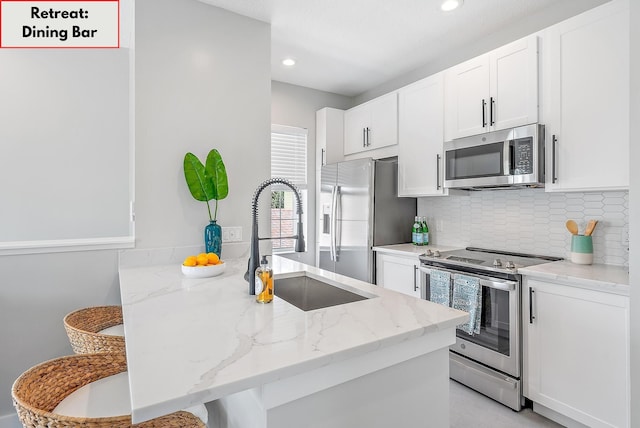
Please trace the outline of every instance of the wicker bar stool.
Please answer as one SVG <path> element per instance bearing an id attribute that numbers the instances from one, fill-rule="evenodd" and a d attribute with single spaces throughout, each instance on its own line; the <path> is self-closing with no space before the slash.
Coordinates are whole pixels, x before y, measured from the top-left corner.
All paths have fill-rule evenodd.
<path id="1" fill-rule="evenodd" d="M 21 422 L 25 428 L 146 428 L 202 428 L 207 427 L 203 421 L 191 413 L 184 411 L 177 412 L 139 424 L 132 425 L 130 415 L 119 415 L 104 417 L 82 417 L 68 416 L 55 413 L 56 406 L 64 399 L 85 385 L 127 370 L 126 359 L 123 354 L 88 354 L 62 357 L 39 364 L 26 371 L 15 381 L 12 387 L 13 402 Z"/>
<path id="2" fill-rule="evenodd" d="M 101 331 L 123 323 L 122 307 L 118 306 L 98 306 L 77 310 L 68 314 L 64 318 L 64 326 L 72 346 L 74 353 L 79 354 L 110 353 L 125 354 L 125 338 L 121 336 L 101 333 Z"/>

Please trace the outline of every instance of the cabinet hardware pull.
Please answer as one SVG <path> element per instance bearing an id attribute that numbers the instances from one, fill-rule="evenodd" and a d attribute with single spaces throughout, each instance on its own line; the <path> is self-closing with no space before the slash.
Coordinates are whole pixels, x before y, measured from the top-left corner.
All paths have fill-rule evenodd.
<path id="1" fill-rule="evenodd" d="M 530 324 L 533 324 L 533 319 L 534 321 L 535 317 L 533 314 L 533 296 L 534 292 L 533 288 L 529 287 L 529 320 Z"/>
<path id="2" fill-rule="evenodd" d="M 366 128 L 363 128 L 363 137 L 362 141 L 363 143 L 363 147 L 366 147 Z"/>
<path id="3" fill-rule="evenodd" d="M 485 99 L 482 99 L 482 126 L 484 129 L 487 125 L 486 120 L 486 104 Z"/>
<path id="4" fill-rule="evenodd" d="M 557 142 L 557 138 L 555 134 L 552 137 L 552 183 L 556 183 L 558 181 L 556 171 L 556 158 Z"/>
<path id="5" fill-rule="evenodd" d="M 494 117 L 494 113 L 495 101 L 493 97 L 490 97 L 490 124 L 492 127 L 495 123 Z"/>
<path id="6" fill-rule="evenodd" d="M 414 265 L 414 291 L 418 291 L 419 288 L 418 288 L 417 284 L 416 275 L 418 268 L 418 267 Z"/>
<path id="7" fill-rule="evenodd" d="M 321 149 L 321 165 L 326 165 L 326 149 L 322 148 L 324 149 Z"/>
<path id="8" fill-rule="evenodd" d="M 367 147 L 370 146 L 370 129 L 368 126 L 366 129 L 366 145 Z"/>
<path id="9" fill-rule="evenodd" d="M 441 187 L 440 182 L 440 161 L 441 157 L 440 154 L 437 154 L 436 163 L 436 172 L 437 176 L 436 179 L 437 189 L 438 191 Z"/>

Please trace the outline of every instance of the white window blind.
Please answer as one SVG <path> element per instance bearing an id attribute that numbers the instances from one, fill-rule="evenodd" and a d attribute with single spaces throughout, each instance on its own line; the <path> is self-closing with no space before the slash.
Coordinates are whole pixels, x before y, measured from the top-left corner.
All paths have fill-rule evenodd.
<path id="1" fill-rule="evenodd" d="M 281 177 L 287 179 L 300 190 L 303 208 L 303 225 L 305 237 L 307 233 L 306 221 L 307 203 L 306 199 L 307 185 L 307 129 L 280 125 L 272 125 L 271 142 L 271 177 Z M 298 219 L 294 194 L 289 187 L 283 185 L 275 184 L 270 187 L 272 192 L 271 223 L 272 253 L 285 253 L 293 251 L 295 241 L 289 237 L 297 233 L 296 226 Z"/>
<path id="2" fill-rule="evenodd" d="M 307 129 L 280 125 L 272 125 L 271 142 L 271 176 L 286 178 L 301 189 L 307 188 Z"/>

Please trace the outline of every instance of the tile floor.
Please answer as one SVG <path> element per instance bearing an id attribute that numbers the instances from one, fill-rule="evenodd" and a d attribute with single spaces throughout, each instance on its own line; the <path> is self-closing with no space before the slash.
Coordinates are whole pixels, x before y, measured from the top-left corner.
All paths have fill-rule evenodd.
<path id="1" fill-rule="evenodd" d="M 450 428 L 536 428 L 541 427 L 556 428 L 562 426 L 535 413 L 530 409 L 526 409 L 516 412 L 505 406 L 494 401 L 455 381 L 450 380 Z"/>

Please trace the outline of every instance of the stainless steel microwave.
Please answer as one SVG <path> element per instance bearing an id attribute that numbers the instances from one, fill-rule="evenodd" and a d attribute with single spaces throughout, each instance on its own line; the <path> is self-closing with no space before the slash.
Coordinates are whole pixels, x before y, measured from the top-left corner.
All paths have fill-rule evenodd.
<path id="1" fill-rule="evenodd" d="M 545 148 L 545 130 L 543 125 L 537 124 L 525 126 L 458 139 L 445 143 L 444 150 L 444 186 L 448 188 L 478 190 L 489 188 L 498 188 L 515 186 L 528 187 L 543 187 L 545 180 L 544 152 Z"/>

